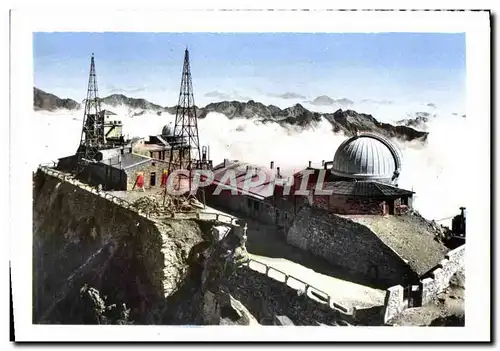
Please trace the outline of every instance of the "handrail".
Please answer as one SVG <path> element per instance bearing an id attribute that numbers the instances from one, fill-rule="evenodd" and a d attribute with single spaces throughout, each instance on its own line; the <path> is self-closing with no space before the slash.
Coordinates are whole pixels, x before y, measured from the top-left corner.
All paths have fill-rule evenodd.
<path id="1" fill-rule="evenodd" d="M 323 294 L 327 299 L 326 303 L 330 308 L 335 309 L 347 314 L 352 314 L 350 309 L 335 302 L 334 302 L 332 297 L 327 293 L 299 279 L 284 272 L 255 259 L 249 258 L 246 263 L 247 267 L 259 273 L 264 274 L 268 277 L 277 281 L 277 279 L 272 277 L 269 273 L 273 271 L 279 272 L 285 276 L 285 280 L 284 283 L 288 285 L 288 282 L 290 278 L 304 285 L 303 291 L 304 291 L 307 297 L 309 297 L 308 293 L 314 291 L 320 294 Z M 258 263 L 266 268 L 266 272 L 264 273 L 250 267 L 251 262 Z M 292 289 L 297 290 L 293 286 Z M 322 300 L 318 302 L 323 303 Z"/>

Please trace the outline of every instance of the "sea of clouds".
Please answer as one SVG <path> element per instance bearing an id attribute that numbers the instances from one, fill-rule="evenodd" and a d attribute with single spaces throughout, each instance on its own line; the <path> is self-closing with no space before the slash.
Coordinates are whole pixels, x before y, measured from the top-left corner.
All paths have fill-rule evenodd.
<path id="1" fill-rule="evenodd" d="M 275 123 L 262 123 L 256 119 L 229 119 L 221 114 L 213 112 L 199 120 L 200 144 L 210 146 L 210 155 L 215 164 L 222 162 L 224 158 L 235 159 L 263 166 L 269 165 L 269 161 L 274 161 L 284 174 L 290 174 L 294 171 L 303 169 L 310 160 L 317 165 L 323 160 L 332 160 L 336 149 L 347 137 L 341 133 L 333 134 L 330 124 L 325 120 L 313 127 L 304 129 L 292 126 L 283 127 Z M 430 119 L 426 126 L 429 136 L 426 143 L 393 141 L 401 148 L 403 156 L 403 164 L 399 186 L 416 192 L 414 204 L 417 210 L 427 219 L 440 219 L 457 214 L 459 206 L 466 206 L 464 196 L 460 189 L 466 181 L 461 156 L 468 146 L 465 119 L 460 114 L 454 115 L 451 111 L 437 110 L 433 107 L 420 105 L 412 107 L 414 111 L 428 111 L 437 116 Z M 35 111 L 33 116 L 35 151 L 29 161 L 34 171 L 40 163 L 48 162 L 74 153 L 78 146 L 81 134 L 83 110 L 74 111 L 60 110 L 55 112 Z M 175 116 L 164 113 L 160 116 L 153 112 L 133 117 L 134 111 L 124 107 L 102 107 L 117 113 L 116 119 L 122 120 L 124 127 L 124 134 L 130 137 L 154 135 L 160 133 L 164 125 L 173 125 Z M 379 105 L 373 116 L 379 120 L 392 123 L 403 118 L 412 117 L 413 113 L 403 112 L 405 108 L 392 105 L 383 106 Z M 370 113 L 372 106 L 366 104 L 352 107 L 355 111 Z M 451 222 L 447 220 L 440 223 L 448 226 Z"/>

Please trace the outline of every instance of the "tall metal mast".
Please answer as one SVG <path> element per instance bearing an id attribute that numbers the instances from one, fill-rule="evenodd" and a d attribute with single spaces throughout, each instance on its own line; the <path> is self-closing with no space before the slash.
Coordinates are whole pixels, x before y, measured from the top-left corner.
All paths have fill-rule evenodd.
<path id="1" fill-rule="evenodd" d="M 189 60 L 189 50 L 186 48 L 185 52 L 180 91 L 176 114 L 175 124 L 174 128 L 173 135 L 175 141 L 172 145 L 169 163 L 169 174 L 176 169 L 181 169 L 192 170 L 198 168 L 201 161 L 201 154 L 200 150 L 196 111 L 195 106 Z M 189 191 L 191 191 L 191 178 L 189 181 Z"/>
<path id="2" fill-rule="evenodd" d="M 89 160 L 94 160 L 98 151 L 105 145 L 104 124 L 104 114 L 101 113 L 101 107 L 98 92 L 94 59 L 94 54 L 92 53 L 89 77 L 87 95 L 85 102 L 85 109 L 80 144 L 77 153 L 77 159 L 78 163 L 77 168 L 77 174 L 79 174 L 86 166 Z"/>

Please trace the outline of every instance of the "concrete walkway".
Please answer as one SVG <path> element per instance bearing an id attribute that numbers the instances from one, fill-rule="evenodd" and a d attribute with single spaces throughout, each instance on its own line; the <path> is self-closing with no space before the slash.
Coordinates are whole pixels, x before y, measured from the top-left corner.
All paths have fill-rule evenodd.
<path id="1" fill-rule="evenodd" d="M 311 269 L 284 258 L 274 258 L 250 254 L 250 258 L 266 264 L 287 274 L 303 281 L 314 287 L 323 291 L 332 297 L 333 301 L 346 307 L 351 307 L 364 308 L 384 304 L 385 292 L 380 290 L 375 289 L 319 273 Z M 283 281 L 282 275 L 277 272 L 272 272 L 268 275 L 277 280 Z M 288 285 L 296 289 L 302 289 L 301 285 L 292 280 Z M 264 273 L 263 269 L 258 269 L 258 265 L 252 266 L 249 267 Z"/>
<path id="2" fill-rule="evenodd" d="M 247 249 L 251 258 L 279 270 L 329 294 L 335 302 L 349 308 L 356 307 L 360 309 L 384 304 L 385 291 L 376 289 L 337 278 L 333 275 L 321 274 L 310 267 L 325 267 L 325 261 L 288 244 L 282 234 L 273 225 L 264 225 L 246 218 L 242 218 L 248 225 L 247 234 L 248 238 Z M 278 272 L 271 271 L 269 276 L 279 281 L 283 281 L 283 275 Z M 250 268 L 265 274 L 265 267 L 257 264 L 251 264 Z M 296 289 L 300 289 L 302 284 L 291 280 L 288 285 Z M 228 215 L 229 214 L 207 207 L 207 211 Z"/>

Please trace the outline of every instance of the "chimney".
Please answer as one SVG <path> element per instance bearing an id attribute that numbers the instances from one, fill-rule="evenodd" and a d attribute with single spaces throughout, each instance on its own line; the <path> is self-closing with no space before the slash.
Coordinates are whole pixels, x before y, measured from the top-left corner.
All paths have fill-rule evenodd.
<path id="1" fill-rule="evenodd" d="M 276 169 L 277 171 L 277 175 L 279 179 L 281 176 L 280 171 L 280 167 L 277 167 Z"/>
<path id="2" fill-rule="evenodd" d="M 273 169 L 274 167 L 274 161 L 271 161 L 270 164 L 270 169 Z"/>
<path id="3" fill-rule="evenodd" d="M 322 166 L 324 166 L 325 162 L 325 160 L 322 160 Z"/>
<path id="4" fill-rule="evenodd" d="M 205 162 L 207 161 L 207 148 L 208 147 L 204 146 L 202 148 L 202 161 Z"/>
<path id="5" fill-rule="evenodd" d="M 224 167 L 227 167 L 229 162 L 229 160 L 225 158 L 224 161 Z"/>
<path id="6" fill-rule="evenodd" d="M 312 161 L 308 161 L 308 166 L 310 169 L 312 165 Z"/>
<path id="7" fill-rule="evenodd" d="M 461 212 L 461 216 L 464 217 L 465 215 L 465 209 L 467 208 L 463 207 L 460 207 Z"/>
<path id="8" fill-rule="evenodd" d="M 124 155 L 124 148 L 122 147 L 120 151 L 120 154 L 123 155 Z"/>

